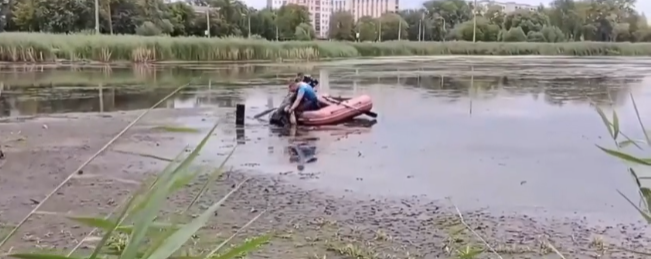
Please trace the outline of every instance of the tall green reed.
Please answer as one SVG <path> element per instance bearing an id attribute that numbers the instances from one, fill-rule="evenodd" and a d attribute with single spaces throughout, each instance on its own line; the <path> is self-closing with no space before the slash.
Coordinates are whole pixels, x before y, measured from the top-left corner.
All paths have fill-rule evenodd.
<path id="1" fill-rule="evenodd" d="M 391 41 L 383 42 L 300 41 L 286 41 L 280 42 L 232 37 L 226 38 L 180 37 L 148 37 L 132 35 L 95 35 L 10 32 L 0 38 L 0 61 L 34 63 L 70 61 L 84 63 L 89 61 L 102 62 L 123 62 L 146 63 L 166 61 L 204 62 L 223 61 L 261 61 L 312 60 L 342 58 L 424 55 L 556 55 L 579 56 L 651 56 L 650 43 L 590 42 L 541 43 L 529 42 L 466 42 L 462 41 L 444 42 Z"/>
<path id="2" fill-rule="evenodd" d="M 95 247 L 91 255 L 82 257 L 75 255 L 78 245 L 66 255 L 51 253 L 11 253 L 4 256 L 25 259 L 73 259 L 82 258 L 159 259 L 174 258 L 197 259 L 201 258 L 222 259 L 238 258 L 244 254 L 254 251 L 268 242 L 271 236 L 266 234 L 251 238 L 239 244 L 226 245 L 242 230 L 247 227 L 259 218 L 264 212 L 260 213 L 228 238 L 213 248 L 210 252 L 205 254 L 187 256 L 192 253 L 184 249 L 186 245 L 230 196 L 238 190 L 247 180 L 241 182 L 227 194 L 187 222 L 161 222 L 156 220 L 164 205 L 167 197 L 184 187 L 200 174 L 205 172 L 204 168 L 196 169 L 191 169 L 190 165 L 194 162 L 216 128 L 216 123 L 191 153 L 185 156 L 186 152 L 182 152 L 159 174 L 154 178 L 152 183 L 143 183 L 138 190 L 123 203 L 115 218 L 90 217 L 65 214 L 58 215 L 87 226 L 102 230 L 104 234 Z M 233 149 L 220 166 L 209 172 L 209 181 L 205 181 L 200 191 L 181 214 L 185 214 L 191 207 L 206 191 L 209 185 L 223 173 L 223 168 L 235 149 Z"/>
<path id="3" fill-rule="evenodd" d="M 646 167 L 651 166 L 651 158 L 643 158 L 624 151 L 626 147 L 632 146 L 642 151 L 648 151 L 651 146 L 651 140 L 641 117 L 635 98 L 631 93 L 630 97 L 636 116 L 637 120 L 645 138 L 641 140 L 630 138 L 621 131 L 619 118 L 613 109 L 612 118 L 609 118 L 602 109 L 595 105 L 597 111 L 609 133 L 616 147 L 614 150 L 597 145 L 597 147 L 606 153 L 625 162 L 628 171 L 632 176 L 636 184 L 640 198 L 640 203 L 636 204 L 628 197 L 618 190 L 618 193 L 632 205 L 649 224 L 651 224 L 651 189 L 642 185 L 641 180 L 647 179 L 651 179 L 646 176 L 640 176 L 639 171 L 646 169 Z"/>

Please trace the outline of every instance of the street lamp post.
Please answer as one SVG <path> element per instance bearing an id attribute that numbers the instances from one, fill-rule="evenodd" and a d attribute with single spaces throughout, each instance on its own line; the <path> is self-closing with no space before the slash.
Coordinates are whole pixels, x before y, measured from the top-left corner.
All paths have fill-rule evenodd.
<path id="1" fill-rule="evenodd" d="M 206 16 L 207 28 L 205 34 L 209 39 L 211 37 L 210 26 L 210 16 L 209 11 L 210 13 L 210 9 L 209 7 L 206 11 Z"/>
<path id="2" fill-rule="evenodd" d="M 275 13 L 274 12 L 272 17 L 274 22 L 275 30 L 275 37 L 276 41 L 279 41 L 279 32 L 277 18 L 277 14 Z"/>
<path id="3" fill-rule="evenodd" d="M 419 40 L 426 41 L 426 32 L 425 34 L 426 29 L 424 25 L 423 24 L 424 18 L 427 16 L 429 16 L 429 11 L 426 9 L 422 9 L 422 13 L 419 28 Z"/>
<path id="4" fill-rule="evenodd" d="M 421 16 L 421 19 L 419 20 L 418 35 L 418 40 L 419 42 L 422 41 L 422 33 L 423 31 L 422 24 L 424 16 L 424 12 Z"/>
<path id="5" fill-rule="evenodd" d="M 401 40 L 401 36 L 402 24 L 402 18 L 401 18 L 397 21 L 399 22 L 398 31 L 398 40 Z"/>
<path id="6" fill-rule="evenodd" d="M 473 9 L 473 43 L 476 42 L 476 26 L 477 10 L 476 12 L 477 6 L 477 0 L 474 0 Z"/>
<path id="7" fill-rule="evenodd" d="M 445 35 L 447 33 L 446 20 L 444 19 L 442 19 L 443 22 L 442 27 L 443 25 L 442 30 Z M 445 41 L 445 37 L 443 37 L 443 41 Z"/>
<path id="8" fill-rule="evenodd" d="M 96 34 L 100 34 L 99 16 L 99 0 L 95 0 L 95 30 Z"/>
<path id="9" fill-rule="evenodd" d="M 243 14 L 246 18 L 247 16 L 247 38 L 250 38 L 251 34 L 251 17 L 250 12 L 245 13 L 247 14 Z"/>
<path id="10" fill-rule="evenodd" d="M 381 42 L 382 40 L 382 23 L 381 18 L 379 19 L 378 20 L 379 25 L 378 28 L 379 26 L 378 31 L 378 42 Z"/>

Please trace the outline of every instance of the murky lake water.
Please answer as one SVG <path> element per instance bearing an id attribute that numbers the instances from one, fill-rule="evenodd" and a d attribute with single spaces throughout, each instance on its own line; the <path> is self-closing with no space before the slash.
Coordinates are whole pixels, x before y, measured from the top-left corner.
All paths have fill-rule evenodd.
<path id="1" fill-rule="evenodd" d="M 4 69 L 0 79 L 6 84 L 0 98 L 0 115 L 8 116 L 79 111 L 98 112 L 148 108 L 181 84 L 193 80 L 191 87 L 164 105 L 169 108 L 186 108 L 202 106 L 222 107 L 224 121 L 215 143 L 205 154 L 226 153 L 221 140 L 235 138 L 236 131 L 232 123 L 235 103 L 244 103 L 248 106 L 247 114 L 251 116 L 280 101 L 287 90 L 284 83 L 295 72 L 306 69 L 321 80 L 321 91 L 340 96 L 371 95 L 374 99 L 374 111 L 380 115 L 374 127 L 337 127 L 333 129 L 301 132 L 303 142 L 315 148 L 317 161 L 307 164 L 304 172 L 318 176 L 300 182 L 295 163 L 290 162 L 286 149 L 296 143 L 271 131 L 262 123 L 250 119 L 244 132 L 247 141 L 238 147 L 231 164 L 238 168 L 256 173 L 277 174 L 291 172 L 285 177 L 310 188 L 320 188 L 343 193 L 400 196 L 425 195 L 436 200 L 451 196 L 458 205 L 467 208 L 487 207 L 496 211 L 529 211 L 567 215 L 578 213 L 608 218 L 636 217 L 634 212 L 617 193 L 617 188 L 634 197 L 634 185 L 623 164 L 598 150 L 594 144 L 613 145 L 592 103 L 597 103 L 610 113 L 612 105 L 618 111 L 623 131 L 630 136 L 642 137 L 629 97 L 633 94 L 644 117 L 651 108 L 651 91 L 647 86 L 651 81 L 651 59 L 629 59 L 521 58 L 469 58 L 351 61 L 291 66 L 250 65 L 144 69 L 114 68 L 108 72 L 101 69 L 30 71 L 24 68 Z M 209 128 L 211 122 L 196 118 L 183 118 L 179 122 L 194 127 Z M 189 136 L 187 142 L 197 142 L 201 136 Z"/>

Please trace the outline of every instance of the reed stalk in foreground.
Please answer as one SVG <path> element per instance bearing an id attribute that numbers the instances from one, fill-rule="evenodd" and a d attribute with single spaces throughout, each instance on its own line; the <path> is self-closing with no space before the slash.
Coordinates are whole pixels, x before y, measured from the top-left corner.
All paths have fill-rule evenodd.
<path id="1" fill-rule="evenodd" d="M 609 118 L 600 107 L 595 106 L 597 111 L 608 131 L 616 147 L 615 149 L 610 149 L 597 145 L 597 147 L 606 153 L 625 162 L 628 171 L 632 176 L 636 183 L 641 202 L 637 204 L 619 190 L 616 191 L 630 204 L 635 208 L 648 224 L 651 224 L 651 189 L 643 185 L 640 180 L 651 179 L 649 176 L 640 176 L 639 172 L 643 170 L 647 172 L 651 163 L 651 158 L 644 158 L 636 156 L 623 150 L 627 147 L 633 147 L 647 153 L 651 147 L 651 140 L 639 112 L 635 99 L 631 93 L 630 98 L 636 114 L 636 117 L 645 139 L 638 140 L 630 138 L 621 131 L 619 118 L 613 109 L 612 118 Z M 634 251 L 624 248 L 616 247 L 614 248 L 646 256 L 651 256 L 651 253 L 639 251 Z"/>
<path id="2" fill-rule="evenodd" d="M 160 222 L 155 220 L 163 208 L 167 197 L 187 185 L 198 175 L 203 172 L 202 169 L 191 170 L 190 166 L 195 160 L 209 138 L 216 128 L 216 123 L 194 150 L 184 157 L 184 151 L 176 158 L 158 175 L 151 184 L 143 183 L 137 192 L 128 199 L 114 218 L 78 216 L 68 214 L 46 213 L 52 216 L 61 216 L 82 224 L 102 230 L 104 233 L 90 256 L 79 257 L 74 255 L 74 250 L 65 255 L 56 254 L 12 253 L 3 256 L 25 259 L 67 259 L 86 258 L 157 259 L 176 258 L 181 256 L 186 244 L 190 241 L 197 231 L 203 227 L 230 195 L 237 191 L 246 181 L 239 183 L 234 189 L 221 199 L 210 206 L 189 222 L 182 223 L 176 222 Z M 214 258 L 226 259 L 235 258 L 252 251 L 269 241 L 270 235 L 262 235 L 248 240 L 240 244 L 225 246 L 235 235 L 259 218 L 262 212 L 239 230 L 232 236 L 218 245 L 207 254 L 183 258 Z M 220 167 L 210 173 L 210 179 L 215 179 L 222 173 L 226 160 Z M 213 181 L 206 181 L 202 189 L 193 200 L 205 193 L 207 187 Z"/>

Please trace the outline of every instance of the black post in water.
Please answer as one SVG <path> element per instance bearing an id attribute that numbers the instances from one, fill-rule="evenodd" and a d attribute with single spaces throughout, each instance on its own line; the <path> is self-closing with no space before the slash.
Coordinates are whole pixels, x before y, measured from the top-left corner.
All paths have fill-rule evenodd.
<path id="1" fill-rule="evenodd" d="M 246 140 L 245 134 L 245 130 L 244 126 L 236 126 L 236 139 L 238 144 L 243 145 L 245 144 Z"/>
<path id="2" fill-rule="evenodd" d="M 245 111 L 245 105 L 243 104 L 237 104 L 236 107 L 236 117 L 235 121 L 236 127 L 236 139 L 238 144 L 244 144 L 245 142 L 245 131 L 244 127 Z"/>
<path id="3" fill-rule="evenodd" d="M 244 126 L 245 112 L 245 105 L 243 104 L 237 104 L 236 107 L 236 115 L 235 122 L 236 126 Z"/>

